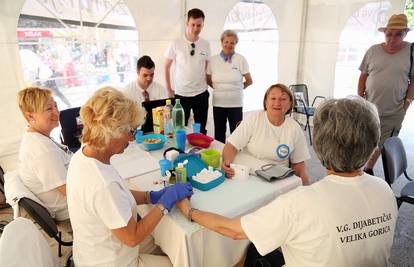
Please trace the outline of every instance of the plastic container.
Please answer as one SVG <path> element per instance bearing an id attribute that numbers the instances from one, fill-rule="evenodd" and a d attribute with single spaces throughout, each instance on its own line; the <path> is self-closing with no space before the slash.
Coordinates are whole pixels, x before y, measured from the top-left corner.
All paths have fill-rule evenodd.
<path id="1" fill-rule="evenodd" d="M 196 146 L 204 148 L 208 148 L 210 145 L 214 140 L 213 138 L 200 133 L 190 133 L 192 134 L 187 134 L 187 139 L 190 145 Z"/>
<path id="2" fill-rule="evenodd" d="M 208 167 L 200 158 L 193 154 L 180 154 L 176 159 L 174 162 L 174 166 L 178 166 L 178 164 L 183 162 L 188 159 L 188 163 L 185 165 L 187 172 L 187 180 L 191 183 L 193 187 L 202 191 L 206 191 L 211 189 L 219 185 L 224 182 L 225 178 L 225 175 L 223 171 L 218 169 L 222 174 L 223 175 L 207 183 L 201 183 L 192 179 L 192 177 L 198 173 L 203 169 Z"/>
<path id="3" fill-rule="evenodd" d="M 168 99 L 166 100 L 166 104 L 163 110 L 164 129 L 164 135 L 168 138 L 172 138 L 173 136 L 173 131 L 172 112 L 173 106 L 171 105 L 171 101 L 172 100 Z"/>
<path id="4" fill-rule="evenodd" d="M 176 99 L 175 102 L 175 104 L 172 111 L 173 125 L 174 129 L 174 133 L 178 130 L 185 129 L 185 117 L 184 110 L 180 102 L 180 99 Z"/>
<path id="5" fill-rule="evenodd" d="M 163 148 L 166 141 L 166 137 L 162 134 L 147 134 L 149 135 L 144 135 L 142 138 L 142 142 L 144 146 L 147 150 L 156 150 L 161 149 Z M 160 139 L 160 142 L 150 143 L 147 141 L 151 141 L 147 139 Z"/>
<path id="6" fill-rule="evenodd" d="M 212 166 L 214 168 L 219 168 L 220 166 L 220 151 L 219 151 L 215 149 L 205 149 L 200 152 L 201 158 L 208 166 Z"/>

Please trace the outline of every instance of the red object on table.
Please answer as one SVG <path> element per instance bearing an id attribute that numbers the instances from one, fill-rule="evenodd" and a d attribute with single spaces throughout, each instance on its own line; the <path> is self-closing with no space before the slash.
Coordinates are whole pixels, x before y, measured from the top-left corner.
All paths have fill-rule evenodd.
<path id="1" fill-rule="evenodd" d="M 210 145 L 214 140 L 214 138 L 210 137 L 200 133 L 191 133 L 186 136 L 188 141 L 191 145 L 200 147 L 204 148 L 208 148 Z"/>

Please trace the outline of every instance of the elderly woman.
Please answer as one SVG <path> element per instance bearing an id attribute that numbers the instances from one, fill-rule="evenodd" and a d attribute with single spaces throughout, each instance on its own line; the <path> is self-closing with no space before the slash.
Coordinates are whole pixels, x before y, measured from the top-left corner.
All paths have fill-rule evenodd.
<path id="1" fill-rule="evenodd" d="M 304 161 L 310 158 L 305 137 L 303 132 L 299 125 L 290 117 L 285 116 L 291 112 L 294 100 L 291 92 L 284 84 L 274 84 L 265 93 L 263 102 L 264 110 L 252 113 L 248 118 L 241 123 L 229 138 L 223 150 L 222 157 L 222 168 L 226 173 L 228 177 L 234 176 L 234 171 L 230 166 L 239 150 L 243 149 L 255 157 L 267 162 L 292 167 L 297 176 L 301 177 L 303 185 L 308 185 L 309 182 Z"/>
<path id="2" fill-rule="evenodd" d="M 180 183 L 157 192 L 143 192 L 128 190 L 119 174 L 110 163 L 110 159 L 113 155 L 122 153 L 129 143 L 134 140 L 137 126 L 143 121 L 143 110 L 134 102 L 113 88 L 104 88 L 97 91 L 80 110 L 80 115 L 84 125 L 82 139 L 84 146 L 74 155 L 69 165 L 67 186 L 68 198 L 68 205 L 74 234 L 73 249 L 74 261 L 77 266 L 137 266 L 172 266 L 167 257 L 144 254 L 139 255 L 139 244 L 148 237 L 162 218 L 173 206 L 175 202 L 192 194 L 191 185 Z M 154 208 L 143 218 L 138 222 L 136 206 L 141 204 L 155 204 Z"/>
<path id="3" fill-rule="evenodd" d="M 55 142 L 50 136 L 51 131 L 59 125 L 59 111 L 50 90 L 35 87 L 31 87 L 20 91 L 18 94 L 18 101 L 19 107 L 24 117 L 27 121 L 29 125 L 22 139 L 19 152 L 19 165 L 18 169 L 19 175 L 24 185 L 34 193 L 51 212 L 58 221 L 68 221 L 69 217 L 66 199 L 66 180 L 67 170 L 71 156 L 71 152 L 64 146 Z"/>
<path id="4" fill-rule="evenodd" d="M 378 144 L 379 136 L 379 119 L 375 106 L 359 97 L 350 99 L 328 100 L 318 108 L 314 118 L 314 149 L 327 171 L 326 177 L 310 186 L 298 188 L 277 198 L 267 205 L 252 213 L 239 218 L 230 219 L 214 214 L 193 209 L 187 199 L 178 203 L 178 207 L 186 217 L 210 229 L 235 239 L 250 239 L 262 256 L 281 246 L 287 266 L 388 266 L 397 215 L 396 201 L 392 191 L 384 180 L 364 173 L 362 169 Z M 274 263 L 270 266 L 278 266 Z"/>
<path id="5" fill-rule="evenodd" d="M 238 37 L 236 32 L 231 30 L 225 30 L 221 36 L 221 42 L 222 50 L 219 55 L 211 56 L 207 69 L 207 82 L 209 86 L 213 88 L 213 111 L 215 131 L 215 139 L 224 143 L 226 138 L 226 125 L 228 120 L 231 134 L 236 128 L 236 124 L 242 121 L 243 109 L 243 90 L 253 83 L 249 71 L 249 67 L 247 62 L 243 56 L 235 52 L 235 48 L 238 42 Z"/>

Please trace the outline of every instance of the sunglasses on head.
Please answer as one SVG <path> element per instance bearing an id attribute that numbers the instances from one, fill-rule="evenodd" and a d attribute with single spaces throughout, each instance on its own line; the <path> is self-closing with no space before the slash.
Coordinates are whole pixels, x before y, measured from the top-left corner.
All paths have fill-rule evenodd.
<path id="1" fill-rule="evenodd" d="M 191 52 L 190 50 L 190 55 L 193 56 L 194 56 L 195 52 L 195 44 L 193 43 L 190 44 L 192 48 Z"/>

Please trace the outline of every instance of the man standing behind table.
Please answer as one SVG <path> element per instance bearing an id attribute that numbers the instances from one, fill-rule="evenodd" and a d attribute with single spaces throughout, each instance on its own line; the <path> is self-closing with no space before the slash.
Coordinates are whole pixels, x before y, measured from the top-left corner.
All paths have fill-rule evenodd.
<path id="1" fill-rule="evenodd" d="M 137 79 L 127 84 L 123 90 L 124 94 L 131 99 L 140 104 L 145 101 L 161 99 L 167 98 L 167 93 L 164 87 L 158 83 L 153 81 L 155 68 L 155 65 L 152 59 L 148 56 L 144 54 L 137 62 Z"/>
<path id="2" fill-rule="evenodd" d="M 195 123 L 196 122 L 201 124 L 201 133 L 206 134 L 206 126 L 208 114 L 208 102 L 209 94 L 207 89 L 206 76 L 206 71 L 207 63 L 211 53 L 209 43 L 205 40 L 199 37 L 204 24 L 204 20 L 205 16 L 202 10 L 196 8 L 188 11 L 186 30 L 185 36 L 172 42 L 168 48 L 165 54 L 166 59 L 164 68 L 167 91 L 170 97 L 174 96 L 181 101 L 185 114 L 185 123 L 187 126 L 191 108 L 193 111 Z M 175 66 L 174 89 L 172 88 L 170 71 L 173 61 L 175 61 Z"/>
<path id="3" fill-rule="evenodd" d="M 407 18 L 405 14 L 394 14 L 390 18 L 386 27 L 382 27 L 377 30 L 385 33 L 385 42 L 380 44 L 376 44 L 369 48 L 365 55 L 359 68 L 361 72 L 358 85 L 358 94 L 377 106 L 380 118 L 381 132 L 380 141 L 377 148 L 371 157 L 366 166 L 364 171 L 373 176 L 373 168 L 380 154 L 385 139 L 393 135 L 398 135 L 407 110 L 414 98 L 414 82 L 413 69 L 410 73 L 410 43 L 403 41 L 409 30 L 407 26 Z M 408 84 L 408 78 L 411 78 L 411 85 Z"/>

